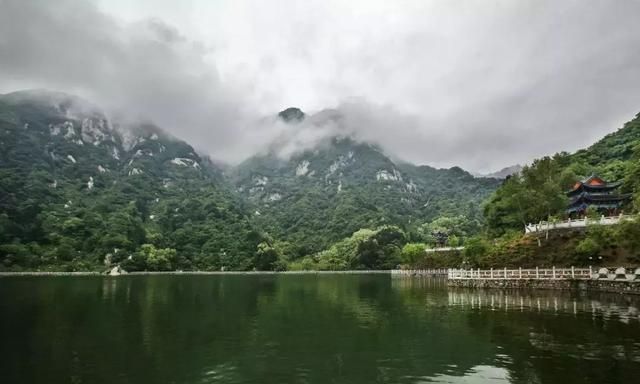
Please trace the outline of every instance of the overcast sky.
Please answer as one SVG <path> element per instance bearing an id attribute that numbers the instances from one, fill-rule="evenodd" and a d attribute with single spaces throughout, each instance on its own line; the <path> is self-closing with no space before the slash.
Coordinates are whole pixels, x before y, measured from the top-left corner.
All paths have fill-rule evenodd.
<path id="1" fill-rule="evenodd" d="M 640 1 L 548 0 L 331 1 L 325 0 L 280 1 L 135 0 L 57 1 L 0 0 L 0 93 L 27 88 L 48 88 L 80 94 L 112 110 L 126 111 L 132 116 L 150 119 L 214 157 L 234 163 L 266 147 L 273 138 L 292 138 L 293 148 L 309 145 L 326 133 L 321 128 L 304 125 L 294 129 L 259 118 L 293 105 L 311 113 L 335 107 L 347 116 L 347 129 L 359 138 L 378 142 L 389 152 L 412 162 L 443 167 L 458 165 L 473 171 L 489 171 L 562 150 L 576 150 L 615 130 L 640 111 Z"/>

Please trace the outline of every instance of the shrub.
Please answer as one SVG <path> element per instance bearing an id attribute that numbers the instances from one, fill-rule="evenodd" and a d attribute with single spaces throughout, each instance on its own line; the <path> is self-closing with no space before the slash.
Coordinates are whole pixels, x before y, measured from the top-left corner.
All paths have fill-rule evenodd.
<path id="1" fill-rule="evenodd" d="M 422 243 L 407 243 L 402 249 L 400 258 L 402 262 L 409 265 L 413 265 L 418 262 L 422 258 L 424 258 L 425 254 L 426 245 Z"/>
<path id="2" fill-rule="evenodd" d="M 587 237 L 579 242 L 576 247 L 576 251 L 579 255 L 587 257 L 594 257 L 598 255 L 602 248 L 600 244 L 597 241 L 590 237 Z"/>

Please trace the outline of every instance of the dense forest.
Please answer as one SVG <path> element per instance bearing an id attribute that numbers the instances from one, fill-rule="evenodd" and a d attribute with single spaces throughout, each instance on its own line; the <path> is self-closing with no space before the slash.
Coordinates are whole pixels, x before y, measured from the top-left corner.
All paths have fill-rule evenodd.
<path id="1" fill-rule="evenodd" d="M 183 270 L 390 269 L 400 264 L 438 267 L 524 265 L 555 263 L 587 264 L 595 257 L 619 258 L 621 252 L 632 263 L 640 250 L 640 225 L 632 221 L 612 228 L 592 227 L 579 237 L 540 239 L 521 234 L 525 223 L 562 219 L 567 200 L 564 192 L 577 180 L 596 173 L 609 180 L 623 180 L 622 191 L 633 193 L 640 187 L 640 115 L 587 149 L 538 159 L 505 180 L 475 177 L 460 168 L 438 169 L 391 160 L 379 146 L 346 136 L 331 137 L 311 148 L 283 158 L 273 149 L 250 158 L 235 167 L 222 167 L 151 123 L 125 125 L 110 120 L 99 108 L 75 96 L 47 91 L 24 91 L 0 96 L 0 270 L 102 270 L 117 264 L 128 270 Z M 434 233 L 448 233 L 447 245 L 465 245 L 465 251 L 448 255 L 423 252 L 435 244 Z M 308 116 L 292 107 L 276 116 L 289 124 L 300 124 Z M 639 210 L 640 200 L 636 199 L 624 208 L 628 213 Z"/>
<path id="2" fill-rule="evenodd" d="M 71 95 L 46 91 L 23 91 L 0 96 L 0 268 L 6 270 L 102 270 L 117 263 L 127 270 L 233 270 L 307 268 L 337 269 L 350 268 L 389 268 L 400 263 L 400 248 L 407 242 L 429 241 L 433 229 L 457 222 L 452 242 L 480 232 L 484 221 L 480 204 L 501 184 L 497 179 L 475 178 L 461 168 L 437 169 L 391 160 L 378 146 L 346 137 L 332 137 L 315 148 L 284 158 L 271 151 L 251 158 L 236 167 L 222 167 L 151 123 L 123 124 L 110 120 L 98 107 Z M 306 118 L 302 111 L 289 109 L 277 117 L 295 125 Z"/>
<path id="3" fill-rule="evenodd" d="M 151 124 L 128 127 L 113 126 L 99 110 L 84 101 L 67 95 L 44 92 L 21 92 L 0 97 L 0 255 L 4 268 L 97 269 L 107 263 L 121 263 L 132 269 L 173 269 L 208 268 L 217 264 L 239 269 L 248 268 L 262 237 L 249 223 L 243 202 L 225 185 L 222 173 L 185 143 L 168 136 Z"/>

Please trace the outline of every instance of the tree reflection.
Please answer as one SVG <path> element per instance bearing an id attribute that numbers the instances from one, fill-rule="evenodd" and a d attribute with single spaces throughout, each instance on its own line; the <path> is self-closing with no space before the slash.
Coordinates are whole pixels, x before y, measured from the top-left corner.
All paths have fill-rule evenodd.
<path id="1" fill-rule="evenodd" d="M 491 376 L 514 382 L 574 382 L 577 376 L 583 382 L 606 382 L 613 377 L 623 381 L 640 372 L 636 340 L 640 340 L 636 305 L 622 298 L 590 297 L 544 292 L 518 292 L 449 290 L 442 279 L 394 279 L 384 275 L 226 275 L 222 276 L 144 276 L 35 279 L 31 278 L 7 279 L 0 282 L 0 365 L 6 382 L 175 383 L 217 382 L 304 383 L 387 383 L 456 382 L 461 377 L 477 383 Z"/>

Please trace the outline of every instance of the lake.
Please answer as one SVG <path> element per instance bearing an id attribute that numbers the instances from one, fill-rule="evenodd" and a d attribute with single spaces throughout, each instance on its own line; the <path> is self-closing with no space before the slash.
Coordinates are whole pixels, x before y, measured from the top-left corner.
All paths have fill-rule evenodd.
<path id="1" fill-rule="evenodd" d="M 100 277 L 0 277 L 0 383 L 431 383 L 640 383 L 640 318 L 638 298 L 615 295 L 592 295 L 553 291 L 478 291 L 447 288 L 444 279 L 393 278 L 388 275 L 283 275 L 179 275 Z"/>

